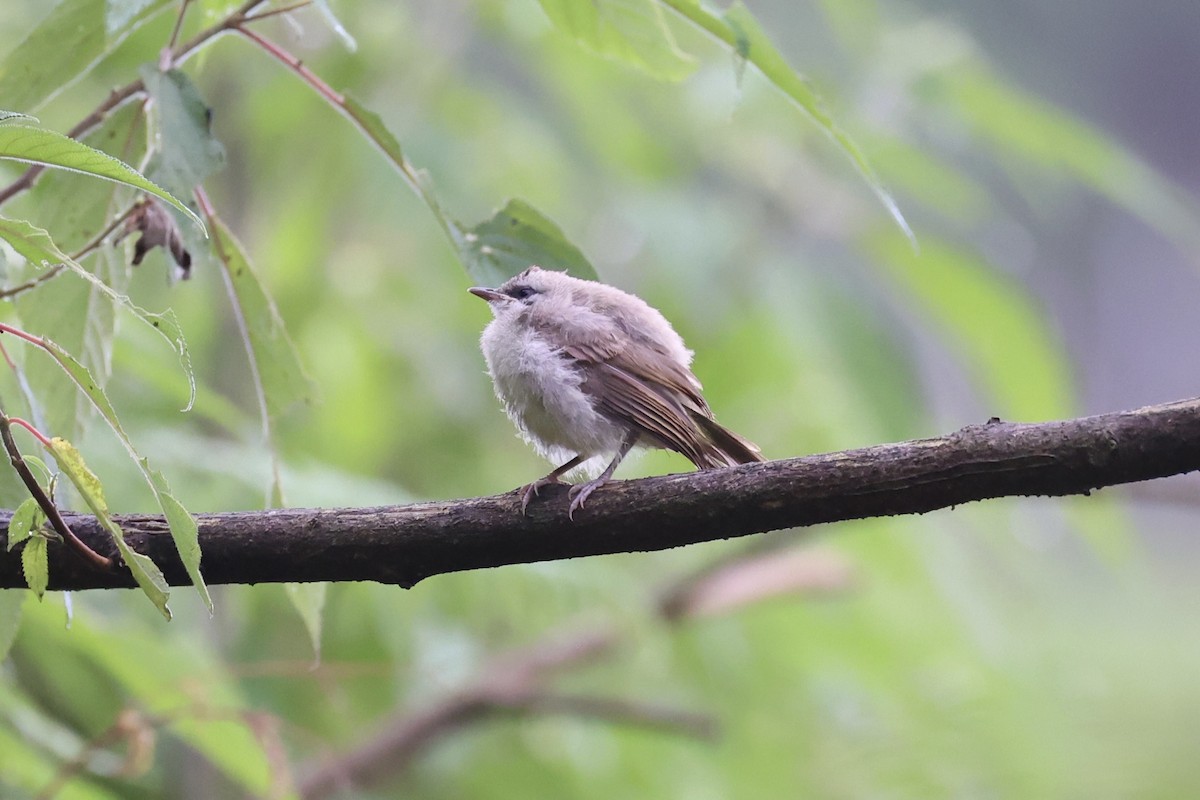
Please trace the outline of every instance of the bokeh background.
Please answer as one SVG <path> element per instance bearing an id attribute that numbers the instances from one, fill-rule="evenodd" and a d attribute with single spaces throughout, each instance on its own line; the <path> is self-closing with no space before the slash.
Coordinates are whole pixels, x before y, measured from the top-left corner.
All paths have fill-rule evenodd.
<path id="1" fill-rule="evenodd" d="M 471 224 L 518 196 L 551 217 L 605 279 L 659 306 L 697 353 L 695 369 L 719 418 L 778 458 L 937 434 L 994 417 L 1028 422 L 1116 410 L 1195 395 L 1200 356 L 1194 327 L 1200 291 L 1200 11 L 1194 2 L 749 2 L 749 7 L 791 65 L 814 81 L 838 123 L 861 147 L 917 234 L 914 250 L 844 154 L 755 70 L 657 5 L 679 48 L 674 62 L 594 52 L 554 25 L 536 0 L 403 3 L 345 0 L 331 5 L 358 48 L 351 50 L 315 8 L 255 27 L 379 114 L 454 216 Z M 1197 483 L 1184 477 L 1075 499 L 994 501 L 913 518 L 856 522 L 676 550 L 440 576 L 409 590 L 365 583 L 328 587 L 319 655 L 282 586 L 218 587 L 211 618 L 194 593 L 175 590 L 170 624 L 133 592 L 75 594 L 69 629 L 61 594 L 25 602 L 23 624 L 0 672 L 0 784 L 6 797 L 36 797 L 76 757 L 88 768 L 52 793 L 54 797 L 284 797 L 309 774 L 495 672 L 497 653 L 520 659 L 550 638 L 602 631 L 613 646 L 548 678 L 553 691 L 706 714 L 720 729 L 639 724 L 634 715 L 515 710 L 431 734 L 411 758 L 394 754 L 375 788 L 343 788 L 341 797 L 1187 797 L 1200 783 L 1200 613 Z M 314 384 L 316 400 L 292 408 L 265 443 L 245 354 L 218 264 L 199 250 L 192 280 L 173 283 L 158 252 L 132 275 L 127 291 L 143 307 L 176 310 L 188 337 L 200 392 L 193 412 L 173 354 L 129 320 L 114 339 L 109 392 L 130 434 L 193 511 L 261 508 L 268 499 L 274 449 L 289 506 L 350 506 L 498 494 L 547 470 L 514 434 L 492 393 L 476 343 L 489 314 L 435 219 L 377 152 L 307 86 L 247 41 L 230 34 L 183 66 L 208 102 L 228 163 L 204 185 L 270 292 Z M 164 5 L 75 83 L 26 111 L 64 131 L 159 53 L 176 15 Z M 118 511 L 153 509 L 136 472 L 103 426 L 90 425 L 78 440 Z M 714 564 L 728 567 L 733 596 L 699 584 L 713 607 L 665 619 L 662 595 Z M 15 47 L 55 4 L 11 0 L 0 7 L 0 54 Z M 681 457 L 650 453 L 621 470 L 624 477 L 688 469 Z M 27 195 L 3 210 L 55 230 L 54 217 Z M 196 3 L 184 31 L 212 22 L 227 4 Z M 618 18 L 639 3 L 600 3 Z"/>

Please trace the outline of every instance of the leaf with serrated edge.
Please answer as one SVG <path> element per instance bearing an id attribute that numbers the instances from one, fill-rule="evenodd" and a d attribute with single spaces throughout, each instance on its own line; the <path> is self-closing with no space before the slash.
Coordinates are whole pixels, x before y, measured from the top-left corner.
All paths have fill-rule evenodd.
<path id="1" fill-rule="evenodd" d="M 543 11 L 558 28 L 592 52 L 633 65 L 653 76 L 667 80 L 682 80 L 695 70 L 695 60 L 678 46 L 657 0 L 603 0 L 599 2 L 579 2 L 575 0 L 539 0 Z"/>
<path id="2" fill-rule="evenodd" d="M 50 450 L 62 470 L 74 484 L 80 495 L 96 517 L 97 521 L 112 537 L 123 560 L 141 589 L 167 619 L 171 619 L 171 613 L 167 605 L 169 590 L 166 580 L 159 569 L 150 558 L 133 550 L 125 541 L 123 531 L 111 517 L 99 479 L 86 465 L 76 448 L 67 441 L 58 437 L 50 439 Z"/>
<path id="3" fill-rule="evenodd" d="M 181 197 L 190 196 L 194 188 L 225 165 L 225 149 L 211 133 L 208 107 L 196 86 L 184 72 L 175 69 L 162 72 L 154 64 L 145 64 L 139 71 L 153 104 L 151 118 L 158 147 L 146 168 L 146 175 L 167 190 Z"/>
<path id="4" fill-rule="evenodd" d="M 745 63 L 753 64 L 766 79 L 793 101 L 800 110 L 807 114 L 847 157 L 912 245 L 916 243 L 915 236 L 895 201 L 885 188 L 863 153 L 854 142 L 835 122 L 825 108 L 819 96 L 806 79 L 792 68 L 771 42 L 754 16 L 740 0 L 733 3 L 722 16 L 706 8 L 697 0 L 660 0 L 686 20 L 730 47 L 738 58 L 737 67 L 739 78 Z"/>
<path id="5" fill-rule="evenodd" d="M 579 249 L 569 242 L 558 225 L 523 200 L 513 198 L 490 218 L 465 231 L 458 231 L 455 239 L 462 260 L 472 278 L 490 286 L 496 286 L 530 266 L 537 265 L 547 269 L 566 270 L 576 277 L 593 280 L 598 279 L 595 270 Z"/>
<path id="6" fill-rule="evenodd" d="M 31 497 L 23 501 L 14 512 L 10 520 L 8 528 L 8 543 L 7 548 L 10 552 L 16 545 L 30 537 L 46 520 L 45 515 L 36 499 Z"/>
<path id="7" fill-rule="evenodd" d="M 22 566 L 26 583 L 40 600 L 48 587 L 48 562 L 47 539 L 40 536 L 33 536 L 26 541 L 21 553 Z"/>
<path id="8" fill-rule="evenodd" d="M 291 583 L 285 584 L 286 595 L 301 619 L 309 636 L 313 650 L 315 661 L 319 662 L 321 655 L 321 646 L 323 615 L 328 584 L 322 583 Z"/>
<path id="9" fill-rule="evenodd" d="M 301 364 L 299 356 L 276 306 L 252 268 L 243 248 L 222 221 L 214 220 L 213 240 L 226 266 L 225 272 L 233 292 L 236 308 L 254 362 L 253 366 L 268 414 L 273 419 L 284 413 L 296 402 L 311 404 L 315 398 L 314 385 Z"/>
<path id="10" fill-rule="evenodd" d="M 46 349 L 88 398 L 114 432 L 138 467 L 153 493 L 167 521 L 182 562 L 197 591 L 211 612 L 212 601 L 200 571 L 200 555 L 196 524 L 191 516 L 171 493 L 164 477 L 158 471 L 150 469 L 148 460 L 139 454 L 121 425 L 113 407 L 106 394 L 93 379 L 89 370 L 51 340 L 43 340 Z"/>
<path id="11" fill-rule="evenodd" d="M 34 124 L 38 123 L 37 118 L 30 115 L 19 112 L 0 110 L 0 124 L 17 120 L 25 120 Z"/>
<path id="12" fill-rule="evenodd" d="M 0 157 L 74 171 L 126 185 L 157 196 L 183 212 L 204 231 L 204 226 L 199 217 L 182 202 L 123 162 L 103 152 L 54 131 L 22 124 L 0 125 Z"/>
<path id="13" fill-rule="evenodd" d="M 195 379 L 190 360 L 190 353 L 181 327 L 172 309 L 159 313 L 151 312 L 137 305 L 126 295 L 117 292 L 61 251 L 53 242 L 48 232 L 27 222 L 0 217 L 0 237 L 6 241 L 30 263 L 43 268 L 58 264 L 63 264 L 115 303 L 122 306 L 163 338 L 176 354 L 189 386 L 189 400 L 184 410 L 189 410 L 194 402 L 196 390 Z"/>

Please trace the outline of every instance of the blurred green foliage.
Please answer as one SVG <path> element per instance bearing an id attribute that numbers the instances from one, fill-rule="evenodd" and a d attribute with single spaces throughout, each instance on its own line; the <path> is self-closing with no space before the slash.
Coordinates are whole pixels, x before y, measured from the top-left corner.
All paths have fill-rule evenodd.
<path id="1" fill-rule="evenodd" d="M 790 92 L 810 91 L 803 49 L 755 61 L 745 42 L 795 40 L 736 5 L 728 16 L 688 1 L 403 3 L 346 0 L 332 7 L 358 47 L 351 51 L 315 7 L 252 25 L 352 100 L 344 116 L 255 43 L 233 33 L 212 41 L 155 91 L 208 104 L 212 133 L 189 144 L 208 161 L 171 164 L 136 103 L 121 107 L 86 141 L 169 182 L 178 195 L 224 162 L 203 184 L 223 227 L 181 230 L 194 258 L 190 282 L 168 281 L 175 265 L 159 250 L 131 271 L 128 245 L 100 248 L 84 265 L 143 308 L 177 313 L 197 377 L 194 409 L 175 352 L 69 271 L 0 309 L 4 320 L 55 339 L 104 383 L 125 429 L 192 510 L 364 505 L 505 492 L 546 469 L 513 434 L 492 394 L 475 341 L 489 312 L 465 287 L 536 252 L 595 271 L 662 309 L 697 353 L 695 368 L 720 419 L 778 457 L 919 436 L 992 417 L 1032 420 L 1077 414 L 1073 366 L 1057 325 L 1027 286 L 1024 242 L 1073 198 L 1096 191 L 1195 256 L 1196 201 L 1107 136 L 1007 84 L 965 32 L 942 20 L 893 19 L 870 0 L 808 8 L 813 40 L 841 57 L 820 79 L 840 140 Z M 819 545 L 851 570 L 826 593 L 793 576 L 778 596 L 669 625 L 655 612 L 660 595 L 688 575 L 746 550 L 749 541 L 437 577 L 409 591 L 371 584 L 339 584 L 305 598 L 310 612 L 324 604 L 321 657 L 283 587 L 214 587 L 212 617 L 196 594 L 174 591 L 170 624 L 130 592 L 33 597 L 0 591 L 0 646 L 16 639 L 0 670 L 0 794 L 7 798 L 285 797 L 329 760 L 489 675 L 498 653 L 527 653 L 552 632 L 608 630 L 619 646 L 548 683 L 557 691 L 707 712 L 721 725 L 718 742 L 580 714 L 517 712 L 442 731 L 373 790 L 346 789 L 341 797 L 1182 797 L 1200 781 L 1195 758 L 1200 636 L 1180 608 L 1196 609 L 1196 590 L 1164 574 L 1117 503 L 1011 502 L 764 537 L 761 556 Z M 8 2 L 0 11 L 0 109 L 35 114 L 46 128 L 67 131 L 117 87 L 154 72 L 179 6 L 159 0 Z M 4 373 L 0 393 L 50 431 L 79 443 L 115 512 L 155 511 L 154 498 L 116 440 L 45 354 L 6 345 L 28 383 Z M 110 184 L 51 172 L 0 210 L 45 228 L 67 253 L 82 246 L 132 197 Z M 232 2 L 191 2 L 179 41 L 224 18 Z M 651 453 L 622 471 L 626 477 L 688 468 L 673 454 Z M 890 190 L 917 234 L 915 250 L 871 189 Z M 249 282 L 226 286 L 217 241 Z M 7 286 L 35 272 L 4 252 Z M 470 231 L 496 237 L 502 259 L 463 238 Z M 0 499 L 13 508 L 25 497 L 5 474 Z M 24 166 L 0 161 L 0 183 L 16 180 Z"/>

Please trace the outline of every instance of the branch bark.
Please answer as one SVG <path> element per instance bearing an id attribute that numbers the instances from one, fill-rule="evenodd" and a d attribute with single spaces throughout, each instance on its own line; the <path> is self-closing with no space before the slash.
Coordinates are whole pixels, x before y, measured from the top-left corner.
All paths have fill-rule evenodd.
<path id="1" fill-rule="evenodd" d="M 994 420 L 940 437 L 716 470 L 618 482 L 604 486 L 572 522 L 567 519 L 566 487 L 548 486 L 522 517 L 517 490 L 498 496 L 403 506 L 348 509 L 291 509 L 198 515 L 205 577 L 209 584 L 368 580 L 411 587 L 424 578 L 448 572 L 611 553 L 658 550 L 694 543 L 843 520 L 926 512 L 993 497 L 1081 495 L 1102 487 L 1200 470 L 1200 398 L 1123 412 L 1041 424 L 1015 424 Z M 188 584 L 162 516 L 117 516 L 130 544 L 159 564 L 171 584 Z M 128 572 L 99 572 L 57 546 L 51 553 L 51 589 L 132 588 Z M 115 549 L 91 516 L 64 514 L 75 534 L 100 554 L 115 556 Z M 24 587 L 18 551 L 0 554 L 0 588 Z M 0 512 L 0 524 L 6 524 L 8 512 Z"/>

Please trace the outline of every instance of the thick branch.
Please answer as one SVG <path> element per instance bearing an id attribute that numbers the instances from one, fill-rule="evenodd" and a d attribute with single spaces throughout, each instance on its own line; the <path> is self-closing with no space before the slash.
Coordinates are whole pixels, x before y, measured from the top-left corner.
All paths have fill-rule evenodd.
<path id="1" fill-rule="evenodd" d="M 403 506 L 355 509 L 296 509 L 199 515 L 204 577 L 210 584 L 337 580 L 369 580 L 411 586 L 429 576 L 455 571 L 611 553 L 655 550 L 785 528 L 867 517 L 920 513 L 993 497 L 1085 494 L 1102 487 L 1200 470 L 1200 398 L 1125 412 L 1043 424 L 988 422 L 941 437 L 717 470 L 619 482 L 604 486 L 569 522 L 565 487 L 549 486 L 522 517 L 518 491 L 491 497 Z M 188 583 L 161 516 L 118 516 L 130 543 L 158 563 L 172 585 Z M 132 587 L 129 574 L 94 571 L 54 548 L 51 555 L 51 589 Z M 114 548 L 90 516 L 65 515 L 76 534 L 100 554 L 114 555 Z M 0 587 L 23 587 L 18 552 L 0 554 Z"/>

